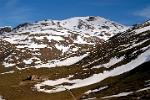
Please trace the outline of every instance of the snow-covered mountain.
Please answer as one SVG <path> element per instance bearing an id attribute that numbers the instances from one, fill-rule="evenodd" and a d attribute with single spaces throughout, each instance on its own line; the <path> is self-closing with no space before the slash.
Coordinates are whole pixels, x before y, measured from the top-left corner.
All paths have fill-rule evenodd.
<path id="1" fill-rule="evenodd" d="M 149 69 L 150 61 L 150 21 L 144 22 L 146 23 L 136 25 L 130 28 L 113 22 L 100 17 L 78 17 L 74 18 L 68 19 L 62 21 L 50 20 L 39 21 L 34 23 L 26 23 L 19 25 L 10 32 L 4 32 L 0 37 L 0 98 L 8 100 L 18 100 L 18 98 L 24 100 L 28 99 L 29 100 L 47 100 L 51 99 L 62 100 L 70 100 L 75 99 L 84 100 L 88 100 L 92 99 L 97 100 L 105 99 L 116 100 L 141 99 L 145 100 L 150 98 L 150 67 Z"/>
<path id="2" fill-rule="evenodd" d="M 150 23 L 148 22 L 143 23 L 145 24 L 141 24 L 128 30 L 127 32 L 121 33 L 118 34 L 108 40 L 107 42 L 97 46 L 91 51 L 85 55 L 84 54 L 84 58 L 78 62 L 69 66 L 73 67 L 71 68 L 82 68 L 78 70 L 75 73 L 65 77 L 56 79 L 54 80 L 47 80 L 37 84 L 33 87 L 36 88 L 38 92 L 52 93 L 56 93 L 64 91 L 67 89 L 75 92 L 72 93 L 77 93 L 74 91 L 79 91 L 80 88 L 84 87 L 85 91 L 86 92 L 81 92 L 80 97 L 80 99 L 84 99 L 82 100 L 89 99 L 101 99 L 108 99 L 117 100 L 114 98 L 120 98 L 124 100 L 124 96 L 129 99 L 134 97 L 139 98 L 148 98 L 150 97 L 149 93 L 150 93 L 149 81 L 150 77 L 149 78 L 150 72 L 149 66 L 150 58 Z M 139 92 L 147 94 L 148 95 L 139 95 Z M 52 89 L 48 89 L 47 85 L 48 86 L 53 87 Z M 138 76 L 138 73 L 142 74 L 140 75 L 142 76 Z M 67 59 L 71 62 L 73 60 Z M 139 78 L 141 82 L 137 83 L 139 80 Z M 64 62 L 68 62 L 67 60 L 65 61 L 61 61 Z M 139 85 L 135 86 L 135 83 Z M 78 96 L 74 97 L 78 99 Z M 60 61 L 58 64 L 59 65 Z"/>
<path id="3" fill-rule="evenodd" d="M 127 30 L 127 27 L 123 25 L 118 24 L 100 17 L 74 17 L 76 18 L 72 18 L 60 21 L 52 20 L 48 20 L 40 21 L 33 23 L 27 23 L 21 24 L 19 25 L 10 32 L 5 34 L 1 35 L 1 38 L 6 41 L 11 43 L 12 44 L 16 47 L 15 53 L 14 53 L 7 58 L 5 58 L 6 63 L 5 61 L 2 65 L 9 66 L 14 66 L 23 67 L 22 64 L 25 64 L 25 66 L 30 66 L 28 65 L 46 67 L 57 66 L 55 63 L 56 63 L 58 59 L 66 59 L 67 57 L 78 56 L 87 52 L 94 48 L 95 48 L 95 46 L 100 44 L 104 42 L 114 35 L 120 32 Z M 54 62 L 54 64 L 53 65 L 49 65 L 50 62 Z"/>
<path id="4" fill-rule="evenodd" d="M 85 17 L 75 17 L 63 20 L 46 20 L 40 21 L 33 23 L 28 23 L 22 24 L 18 26 L 13 30 L 15 30 L 20 33 L 21 32 L 38 32 L 44 31 L 49 32 L 47 31 L 53 29 L 60 30 L 65 30 L 77 32 L 81 34 L 87 34 L 99 36 L 99 38 L 107 40 L 108 39 L 114 35 L 120 32 L 126 31 L 128 27 L 117 23 L 101 17 L 89 16 Z"/>

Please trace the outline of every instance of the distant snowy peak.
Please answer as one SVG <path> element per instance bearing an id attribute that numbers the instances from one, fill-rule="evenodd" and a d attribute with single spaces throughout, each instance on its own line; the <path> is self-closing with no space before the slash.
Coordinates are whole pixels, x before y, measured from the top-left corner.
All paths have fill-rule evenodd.
<path id="1" fill-rule="evenodd" d="M 5 27 L 0 27 L 0 34 L 7 32 L 11 32 L 12 28 L 11 26 L 3 26 Z"/>
<path id="2" fill-rule="evenodd" d="M 25 67 L 29 65 L 36 66 L 38 66 L 37 65 L 46 67 L 48 63 L 52 61 L 55 64 L 51 65 L 54 66 L 58 59 L 59 60 L 66 61 L 65 59 L 72 57 L 74 57 L 78 59 L 88 52 L 89 52 L 98 45 L 102 44 L 111 37 L 117 33 L 121 32 L 127 29 L 127 27 L 116 23 L 105 19 L 100 17 L 89 16 L 87 17 L 77 17 L 71 18 L 64 20 L 45 20 L 32 23 L 24 23 L 19 25 L 10 32 L 0 35 L 0 38 L 10 43 L 16 48 L 12 54 L 9 57 L 5 58 L 5 63 L 4 61 L 3 65 L 10 66 L 15 66 L 17 63 L 18 67 L 22 67 L 21 63 L 23 63 Z M 5 47 L 7 46 L 2 46 Z"/>
<path id="3" fill-rule="evenodd" d="M 121 30 L 127 27 L 125 26 L 112 21 L 106 19 L 101 17 L 89 16 L 86 17 L 76 17 L 64 20 L 61 21 L 61 25 L 64 27 L 69 29 L 80 30 L 80 29 L 87 30 L 91 29 L 92 30 L 97 29 L 95 30 L 100 30 L 104 29 L 111 30 L 111 28 L 114 28 L 115 31 L 115 28 L 119 30 Z"/>
<path id="4" fill-rule="evenodd" d="M 128 27 L 117 23 L 106 19 L 101 17 L 89 16 L 85 17 L 75 17 L 63 20 L 45 20 L 36 22 L 31 24 L 32 23 L 27 23 L 21 24 L 15 28 L 14 29 L 15 31 L 20 32 L 32 32 L 48 30 L 54 29 L 57 30 L 66 30 L 73 31 L 84 34 L 87 33 L 91 35 L 93 35 L 100 36 L 101 40 L 104 36 L 104 40 L 106 40 L 113 36 L 114 35 L 120 32 L 122 32 L 128 29 Z"/>

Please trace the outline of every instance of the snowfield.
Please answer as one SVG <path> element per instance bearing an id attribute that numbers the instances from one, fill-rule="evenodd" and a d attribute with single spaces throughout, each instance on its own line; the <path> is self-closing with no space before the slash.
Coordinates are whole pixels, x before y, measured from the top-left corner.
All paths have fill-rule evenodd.
<path id="1" fill-rule="evenodd" d="M 78 88 L 90 85 L 101 81 L 109 77 L 116 76 L 122 74 L 131 70 L 135 68 L 145 62 L 146 62 L 150 61 L 148 60 L 150 53 L 150 49 L 149 49 L 143 53 L 137 57 L 137 58 L 126 64 L 113 69 L 114 70 L 106 71 L 102 72 L 104 73 L 95 74 L 87 78 L 83 79 L 81 79 L 69 80 L 69 78 L 65 78 L 54 80 L 48 80 L 43 82 L 39 84 L 36 84 L 35 87 L 37 90 L 37 91 L 41 92 L 52 93 L 63 91 L 67 89 L 71 89 Z M 54 87 L 53 89 L 49 90 L 42 88 L 44 89 L 39 88 L 42 86 L 50 86 Z M 69 86 L 65 85 L 61 85 L 62 83 L 66 83 L 65 82 L 74 84 Z"/>
<path id="2" fill-rule="evenodd" d="M 85 55 L 71 57 L 61 61 L 59 60 L 48 61 L 50 62 L 46 64 L 40 64 L 33 67 L 37 68 L 40 68 L 45 67 L 49 68 L 54 67 L 65 66 L 69 66 L 74 64 L 80 61 L 87 56 L 89 55 L 87 54 L 83 54 Z"/>

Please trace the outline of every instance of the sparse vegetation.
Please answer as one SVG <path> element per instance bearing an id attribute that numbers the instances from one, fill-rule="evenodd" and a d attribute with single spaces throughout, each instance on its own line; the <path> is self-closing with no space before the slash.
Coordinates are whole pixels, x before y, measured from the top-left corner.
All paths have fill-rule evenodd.
<path id="1" fill-rule="evenodd" d="M 145 100 L 150 98 L 150 89 L 137 92 L 138 90 L 146 87 L 146 86 L 150 84 L 145 82 L 150 79 L 149 77 L 150 75 L 150 63 L 149 61 L 142 64 L 131 70 L 120 75 L 108 77 L 103 80 L 99 82 L 87 85 L 82 87 L 68 89 L 63 86 L 71 86 L 76 83 L 63 82 L 59 84 L 52 86 L 47 85 L 41 86 L 41 89 L 51 90 L 56 88 L 60 86 L 66 90 L 54 93 L 50 93 L 38 92 L 34 85 L 43 82 L 47 80 L 55 80 L 63 78 L 67 78 L 69 81 L 78 80 L 83 80 L 97 74 L 101 73 L 108 72 L 123 65 L 125 65 L 136 59 L 143 53 L 150 49 L 150 31 L 140 32 L 142 33 L 137 34 L 133 31 L 136 29 L 142 28 L 149 25 L 149 22 L 141 25 L 137 25 L 131 29 L 126 32 L 118 34 L 106 41 L 102 40 L 98 40 L 96 36 L 90 37 L 85 37 L 84 39 L 89 42 L 96 43 L 95 45 L 81 44 L 76 43 L 72 44 L 74 39 L 76 40 L 79 35 L 80 34 L 75 32 L 69 31 L 72 35 L 71 38 L 63 37 L 66 40 L 60 41 L 53 40 L 49 42 L 48 38 L 45 37 L 41 40 L 34 38 L 30 41 L 41 44 L 43 43 L 54 48 L 41 48 L 37 51 L 33 49 L 25 48 L 20 49 L 16 48 L 17 44 L 13 45 L 12 44 L 1 39 L 0 40 L 0 93 L 6 100 L 67 100 L 79 100 L 93 98 L 97 100 L 103 100 L 102 97 L 118 94 L 122 92 L 134 92 L 129 95 L 115 98 L 109 98 L 109 100 L 125 100 L 132 99 L 130 100 L 138 99 Z M 37 60 L 41 58 L 41 62 L 45 64 L 50 60 L 55 58 L 63 60 L 70 57 L 79 56 L 84 54 L 88 52 L 89 54 L 80 61 L 73 64 L 69 66 L 64 65 L 59 67 L 59 66 L 48 68 L 40 68 L 36 69 L 35 61 L 39 61 Z M 62 54 L 62 50 L 59 50 L 54 47 L 55 43 L 62 44 L 67 47 L 67 43 L 71 43 L 70 49 L 78 47 L 78 51 L 67 53 Z M 39 54 L 34 56 L 36 58 L 32 59 L 34 61 L 29 64 L 25 64 L 25 60 L 29 60 L 33 57 L 33 54 Z M 108 63 L 114 58 L 117 59 L 123 58 L 121 60 L 115 63 L 109 65 Z M 81 21 L 79 28 L 86 26 L 91 29 L 94 28 Z M 26 23 L 14 28 L 17 29 L 23 27 L 27 27 L 33 24 Z M 17 64 L 7 68 L 4 64 L 4 59 L 6 63 L 14 63 Z M 22 34 L 27 35 L 34 37 L 38 36 L 43 34 L 31 34 L 28 32 Z M 91 17 L 86 21 L 91 21 L 96 20 L 95 17 Z M 101 90 L 93 91 L 92 90 L 99 89 L 107 85 L 107 88 Z M 112 36 L 109 32 L 104 34 L 108 36 Z M 47 26 L 49 23 L 43 23 L 41 24 Z M 108 29 L 107 25 L 102 27 Z M 91 89 L 92 92 L 85 93 Z M 55 31 L 59 32 L 56 28 Z M 23 67 L 25 69 L 19 69 Z M 48 33 L 45 35 L 49 35 Z"/>

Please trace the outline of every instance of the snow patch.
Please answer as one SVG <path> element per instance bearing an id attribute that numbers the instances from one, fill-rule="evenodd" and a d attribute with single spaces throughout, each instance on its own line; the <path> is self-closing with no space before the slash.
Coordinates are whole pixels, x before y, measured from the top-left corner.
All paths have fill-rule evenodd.
<path id="1" fill-rule="evenodd" d="M 123 57 L 119 57 L 121 58 L 113 57 L 115 58 L 111 58 L 109 62 L 105 64 L 99 65 L 92 68 L 98 68 L 103 67 L 108 68 L 112 66 L 113 65 L 114 65 L 119 62 L 123 60 L 125 58 Z"/>
<path id="2" fill-rule="evenodd" d="M 15 64 L 4 62 L 3 61 L 3 65 L 6 67 L 13 67 Z"/>
<path id="3" fill-rule="evenodd" d="M 31 59 L 27 59 L 29 60 L 23 60 L 23 61 L 25 64 L 29 65 L 34 61 Z"/>
<path id="4" fill-rule="evenodd" d="M 150 87 L 148 87 L 135 91 L 138 92 L 145 91 L 146 90 L 150 90 Z"/>
<path id="5" fill-rule="evenodd" d="M 70 47 L 71 46 L 65 46 L 56 44 L 55 46 L 56 48 L 64 53 L 68 51 Z"/>
<path id="6" fill-rule="evenodd" d="M 74 40 L 74 43 L 81 44 L 86 44 L 93 45 L 95 43 L 89 43 L 84 40 L 83 37 L 79 36 L 78 35 L 76 40 Z"/>
<path id="7" fill-rule="evenodd" d="M 137 34 L 150 30 L 150 26 L 146 26 L 146 27 L 135 30 L 136 34 Z"/>
<path id="8" fill-rule="evenodd" d="M 14 71 L 10 71 L 6 72 L 0 74 L 5 74 L 14 73 Z"/>
<path id="9" fill-rule="evenodd" d="M 95 74 L 87 78 L 83 79 L 79 79 L 69 80 L 68 78 L 64 79 L 65 78 L 54 80 L 52 80 L 40 83 L 36 85 L 35 86 L 36 89 L 37 87 L 37 91 L 46 92 L 47 92 L 47 90 L 39 88 L 42 86 L 46 85 L 50 86 L 54 86 L 55 88 L 56 89 L 48 90 L 48 93 L 50 93 L 64 91 L 65 88 L 70 89 L 78 88 L 90 85 L 101 81 L 109 77 L 116 76 L 122 74 L 131 70 L 135 68 L 143 63 L 147 61 L 147 55 L 150 55 L 150 49 L 146 51 L 140 55 L 135 59 L 128 63 L 119 67 L 112 69 L 114 70 L 106 71 L 102 72 L 104 73 Z M 64 82 L 71 83 L 74 84 L 69 86 L 67 85 L 58 85 L 58 84 L 60 81 L 60 79 L 62 84 L 62 80 Z"/>
<path id="10" fill-rule="evenodd" d="M 103 90 L 109 87 L 107 86 L 103 86 L 105 87 L 101 87 L 97 89 L 87 91 L 87 92 L 84 93 L 86 94 L 95 93 Z"/>
<path id="11" fill-rule="evenodd" d="M 102 97 L 102 99 L 112 98 L 115 97 L 119 97 L 126 96 L 133 93 L 134 92 L 124 92 L 114 95 Z"/>
<path id="12" fill-rule="evenodd" d="M 89 55 L 87 54 L 83 54 L 85 55 L 71 57 L 61 61 L 60 60 L 48 61 L 50 62 L 46 64 L 42 64 L 34 66 L 34 67 L 38 68 L 45 67 L 49 68 L 53 67 L 64 66 L 69 66 L 74 64 L 78 62 L 87 56 Z"/>

